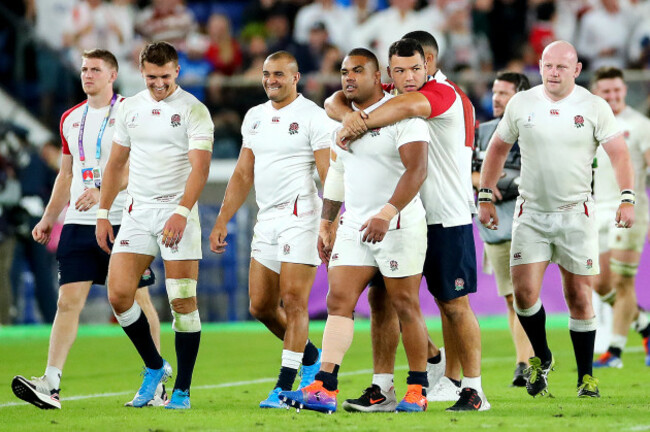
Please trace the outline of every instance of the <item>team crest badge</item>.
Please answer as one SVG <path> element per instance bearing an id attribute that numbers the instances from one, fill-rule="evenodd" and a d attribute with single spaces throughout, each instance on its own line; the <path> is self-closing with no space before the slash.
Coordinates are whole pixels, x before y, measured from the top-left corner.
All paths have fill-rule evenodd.
<path id="1" fill-rule="evenodd" d="M 290 253 L 290 246 L 289 244 L 285 244 L 283 247 L 283 254 L 285 255 L 289 255 Z"/>
<path id="2" fill-rule="evenodd" d="M 292 135 L 297 134 L 299 130 L 299 124 L 296 122 L 294 122 L 290 124 L 289 129 L 289 134 Z"/>
<path id="3" fill-rule="evenodd" d="M 463 279 L 461 278 L 457 278 L 455 281 L 455 289 L 456 291 L 460 291 L 464 289 L 464 285 L 465 283 Z"/>
<path id="4" fill-rule="evenodd" d="M 111 118 L 109 121 L 108 125 L 109 127 L 113 127 L 115 123 L 115 118 Z"/>
<path id="5" fill-rule="evenodd" d="M 181 118 L 179 114 L 173 114 L 171 118 L 171 126 L 173 127 L 177 127 L 181 125 Z"/>
<path id="6" fill-rule="evenodd" d="M 591 269 L 593 266 L 593 260 L 591 259 L 587 259 L 586 263 L 586 267 L 587 269 Z"/>
<path id="7" fill-rule="evenodd" d="M 584 120 L 583 116 L 579 115 L 576 115 L 574 118 L 574 124 L 576 128 L 580 128 L 584 127 Z"/>
<path id="8" fill-rule="evenodd" d="M 395 271 L 398 270 L 398 262 L 395 260 L 391 260 L 389 264 L 390 268 L 391 271 Z"/>

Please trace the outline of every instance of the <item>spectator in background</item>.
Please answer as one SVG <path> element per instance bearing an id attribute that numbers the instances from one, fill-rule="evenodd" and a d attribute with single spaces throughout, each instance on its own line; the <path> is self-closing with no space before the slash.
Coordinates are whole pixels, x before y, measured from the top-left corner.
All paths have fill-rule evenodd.
<path id="1" fill-rule="evenodd" d="M 16 174 L 10 160 L 3 153 L 0 149 L 0 325 L 8 325 L 12 323 L 12 316 L 11 311 L 13 303 L 12 287 L 10 277 L 10 272 L 12 265 L 15 245 L 15 241 L 13 229 L 10 218 L 10 212 L 13 207 L 17 205 L 20 199 L 21 192 L 20 185 L 16 178 Z M 0 142 L 4 140 L 4 132 L 0 130 Z"/>
<path id="2" fill-rule="evenodd" d="M 71 48 L 69 62 L 76 65 L 84 51 L 96 48 L 106 49 L 118 53 L 122 56 L 127 52 L 133 37 L 133 21 L 129 19 L 128 11 L 118 8 L 101 0 L 82 0 L 76 4 L 67 20 L 67 30 L 64 34 L 64 45 Z"/>
<path id="3" fill-rule="evenodd" d="M 512 59 L 518 56 L 520 51 L 526 40 L 527 4 L 527 0 L 494 0 L 492 8 L 488 15 L 490 25 L 489 36 L 493 59 L 495 69 L 502 69 Z"/>
<path id="4" fill-rule="evenodd" d="M 634 30 L 629 42 L 628 49 L 629 66 L 633 68 L 644 69 L 650 69 L 650 14 L 649 14 L 642 17 L 640 21 Z"/>
<path id="5" fill-rule="evenodd" d="M 621 7 L 618 0 L 601 0 L 602 8 L 595 9 L 585 14 L 581 22 L 577 42 L 577 49 L 583 57 L 589 70 L 595 70 L 603 66 L 611 66 L 622 69 L 626 66 L 627 51 L 626 47 L 634 21 L 629 11 Z"/>
<path id="6" fill-rule="evenodd" d="M 341 49 L 345 50 L 350 46 L 351 32 L 350 30 L 356 27 L 356 21 L 355 10 L 352 8 L 346 8 L 336 3 L 336 0 L 317 0 L 310 4 L 306 5 L 299 10 L 296 16 L 293 37 L 298 43 L 307 44 L 310 42 L 312 29 L 318 24 L 329 34 L 331 41 Z M 302 72 L 304 72 L 304 65 L 300 63 Z"/>
<path id="7" fill-rule="evenodd" d="M 206 27 L 209 43 L 204 54 L 205 59 L 213 66 L 215 73 L 228 76 L 233 75 L 242 66 L 243 58 L 241 47 L 232 34 L 230 20 L 226 15 L 220 14 L 212 14 L 208 20 Z"/>
<path id="8" fill-rule="evenodd" d="M 488 38 L 482 34 L 475 34 L 472 32 L 471 11 L 469 2 L 462 0 L 448 2 L 445 8 L 445 13 L 447 17 L 447 30 L 445 37 L 447 47 L 441 59 L 442 68 L 451 71 L 459 71 L 465 68 L 469 68 L 486 72 L 491 71 L 492 59 Z"/>
<path id="9" fill-rule="evenodd" d="M 152 4 L 141 11 L 136 18 L 136 31 L 148 42 L 166 41 L 173 45 L 179 51 L 186 51 L 186 38 L 196 29 L 197 25 L 194 17 L 190 11 L 182 4 L 181 0 L 152 0 Z"/>
<path id="10" fill-rule="evenodd" d="M 544 49 L 548 44 L 557 39 L 555 35 L 554 27 L 554 23 L 556 16 L 556 10 L 554 1 L 543 1 L 534 7 L 535 19 L 529 33 L 528 41 L 535 54 L 534 62 L 536 67 L 540 59 Z"/>

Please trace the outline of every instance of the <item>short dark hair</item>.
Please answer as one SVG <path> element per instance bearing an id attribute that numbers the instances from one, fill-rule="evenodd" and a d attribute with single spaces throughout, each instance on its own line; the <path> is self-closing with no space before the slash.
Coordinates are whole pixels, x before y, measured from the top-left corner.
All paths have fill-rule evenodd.
<path id="1" fill-rule="evenodd" d="M 140 66 L 143 67 L 145 62 L 151 63 L 157 66 L 163 66 L 170 62 L 174 62 L 175 65 L 178 65 L 178 54 L 174 46 L 169 43 L 164 41 L 156 42 L 146 45 L 142 50 L 140 54 Z"/>
<path id="2" fill-rule="evenodd" d="M 119 68 L 117 59 L 110 51 L 101 49 L 95 49 L 91 50 L 83 51 L 82 58 L 91 59 L 98 59 L 102 60 L 109 66 L 118 71 Z"/>
<path id="3" fill-rule="evenodd" d="M 409 38 L 405 38 L 397 41 L 392 44 L 389 48 L 389 56 L 388 54 L 389 62 L 392 57 L 396 55 L 400 57 L 409 57 L 415 55 L 416 52 L 420 54 L 424 60 L 425 57 L 423 49 L 421 45 L 417 40 Z"/>
<path id="4" fill-rule="evenodd" d="M 530 84 L 529 80 L 527 76 L 521 73 L 505 71 L 497 73 L 495 80 L 509 82 L 513 84 L 515 88 L 515 92 L 518 92 L 530 89 Z"/>
<path id="5" fill-rule="evenodd" d="M 354 56 L 359 56 L 364 57 L 370 61 L 374 66 L 377 71 L 379 70 L 379 63 L 377 58 L 375 54 L 371 51 L 365 48 L 358 47 L 360 48 L 355 48 L 350 51 L 347 55 L 347 57 Z"/>
<path id="6" fill-rule="evenodd" d="M 418 31 L 413 31 L 406 34 L 401 39 L 413 39 L 420 43 L 421 47 L 429 47 L 434 49 L 436 53 L 439 53 L 439 47 L 437 42 L 434 36 L 430 33 L 426 31 L 420 30 L 416 30 Z"/>
<path id="7" fill-rule="evenodd" d="M 619 78 L 624 81 L 624 72 L 620 69 L 615 67 L 607 66 L 603 66 L 596 70 L 593 75 L 592 80 L 592 85 L 603 79 L 610 79 Z"/>
<path id="8" fill-rule="evenodd" d="M 291 63 L 295 64 L 295 69 L 294 73 L 299 72 L 299 66 L 296 57 L 291 53 L 287 51 L 281 50 L 273 53 L 269 55 L 266 59 L 266 61 L 272 61 L 284 59 Z"/>

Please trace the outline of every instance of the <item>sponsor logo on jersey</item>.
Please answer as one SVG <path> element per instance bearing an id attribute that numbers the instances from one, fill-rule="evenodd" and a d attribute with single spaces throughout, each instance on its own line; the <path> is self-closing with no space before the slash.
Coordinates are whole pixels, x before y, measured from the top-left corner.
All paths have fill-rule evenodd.
<path id="1" fill-rule="evenodd" d="M 550 115 L 553 116 L 559 116 L 560 112 L 559 114 L 559 109 L 551 109 L 550 111 Z"/>
<path id="2" fill-rule="evenodd" d="M 587 269 L 591 269 L 593 266 L 593 260 L 591 259 L 587 259 L 586 263 L 586 267 Z"/>
<path id="3" fill-rule="evenodd" d="M 121 246 L 129 246 L 129 240 L 121 240 L 120 243 Z"/>
<path id="4" fill-rule="evenodd" d="M 285 255 L 289 255 L 291 251 L 290 249 L 290 245 L 289 244 L 285 244 L 283 247 L 283 254 Z"/>
<path id="5" fill-rule="evenodd" d="M 335 261 L 339 259 L 339 255 L 340 254 L 336 253 L 332 255 L 330 261 Z"/>
<path id="6" fill-rule="evenodd" d="M 152 109 L 152 115 L 157 116 L 159 116 L 161 114 L 161 110 L 159 109 Z"/>
<path id="7" fill-rule="evenodd" d="M 258 133 L 259 125 L 260 127 L 261 122 L 262 121 L 258 120 L 254 122 L 250 129 L 249 133 L 254 134 Z"/>
<path id="8" fill-rule="evenodd" d="M 535 126 L 534 121 L 534 113 L 529 113 L 526 118 L 526 120 L 524 124 L 524 127 L 529 128 L 531 128 Z"/>
<path id="9" fill-rule="evenodd" d="M 455 281 L 455 289 L 456 291 L 460 291 L 464 289 L 464 285 L 465 283 L 463 279 L 461 278 L 457 278 Z"/>
<path id="10" fill-rule="evenodd" d="M 372 129 L 368 132 L 370 132 L 371 137 L 376 137 L 380 135 L 380 132 L 381 128 L 374 128 L 376 129 Z"/>
<path id="11" fill-rule="evenodd" d="M 173 127 L 177 127 L 181 125 L 181 118 L 179 114 L 175 114 L 171 116 L 171 126 Z"/>
<path id="12" fill-rule="evenodd" d="M 297 134 L 299 130 L 299 124 L 296 122 L 292 122 L 289 127 L 289 134 L 292 135 Z"/>
<path id="13" fill-rule="evenodd" d="M 513 258 L 514 260 L 518 260 L 522 258 L 522 256 L 521 252 L 517 252 L 513 254 Z"/>
<path id="14" fill-rule="evenodd" d="M 279 123 L 280 121 L 280 117 L 276 116 L 274 117 L 272 117 L 272 123 Z"/>
<path id="15" fill-rule="evenodd" d="M 398 270 L 398 262 L 395 260 L 391 260 L 389 264 L 390 268 L 391 271 L 395 271 Z"/>
<path id="16" fill-rule="evenodd" d="M 584 120 L 583 116 L 579 115 L 575 115 L 577 116 L 574 116 L 574 125 L 576 128 L 580 128 L 584 127 Z"/>
<path id="17" fill-rule="evenodd" d="M 109 127 L 113 127 L 115 123 L 115 118 L 111 118 L 109 121 L 108 125 Z"/>
<path id="18" fill-rule="evenodd" d="M 79 128 L 80 124 L 79 122 L 75 122 L 74 124 L 73 122 L 72 128 Z"/>
<path id="19" fill-rule="evenodd" d="M 127 124 L 128 129 L 129 128 L 133 128 L 137 127 L 137 123 L 136 122 L 138 117 L 138 113 L 135 113 Z"/>

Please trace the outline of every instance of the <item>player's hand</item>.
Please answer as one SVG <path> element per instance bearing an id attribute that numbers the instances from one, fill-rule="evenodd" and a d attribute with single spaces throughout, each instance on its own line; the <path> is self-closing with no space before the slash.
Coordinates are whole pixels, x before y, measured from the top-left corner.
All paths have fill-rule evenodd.
<path id="1" fill-rule="evenodd" d="M 350 131 L 344 128 L 340 128 L 336 134 L 335 142 L 338 147 L 346 151 L 350 151 L 350 145 L 354 140 L 355 134 Z"/>
<path id="2" fill-rule="evenodd" d="M 494 230 L 498 230 L 498 222 L 499 222 L 495 207 L 492 202 L 480 202 L 478 207 L 478 218 L 482 225 L 489 229 Z"/>
<path id="3" fill-rule="evenodd" d="M 227 225 L 219 222 L 218 219 L 215 224 L 209 237 L 210 245 L 210 250 L 215 253 L 220 254 L 224 253 L 228 244 L 225 240 L 227 236 Z"/>
<path id="4" fill-rule="evenodd" d="M 635 214 L 634 211 L 634 205 L 630 203 L 621 203 L 617 211 L 616 216 L 616 226 L 619 228 L 629 228 L 633 227 Z"/>
<path id="5" fill-rule="evenodd" d="M 110 254 L 112 245 L 115 240 L 113 228 L 109 220 L 107 219 L 98 219 L 96 223 L 96 240 L 100 248 L 108 254 Z"/>
<path id="6" fill-rule="evenodd" d="M 43 218 L 36 225 L 32 231 L 32 235 L 34 240 L 39 243 L 43 245 L 47 245 L 49 243 L 53 226 L 52 222 Z"/>
<path id="7" fill-rule="evenodd" d="M 361 110 L 357 111 L 353 111 L 345 114 L 342 120 L 342 128 L 344 129 L 354 137 L 358 137 L 364 134 L 368 129 L 365 120 L 369 116 Z"/>
<path id="8" fill-rule="evenodd" d="M 187 220 L 184 216 L 174 213 L 169 218 L 164 226 L 162 234 L 162 244 L 166 247 L 170 248 L 176 246 L 180 242 L 182 238 L 187 224 Z"/>
<path id="9" fill-rule="evenodd" d="M 329 264 L 330 257 L 336 234 L 336 230 L 337 226 L 335 222 L 332 222 L 327 220 L 321 219 L 319 231 L 318 246 L 318 250 L 319 256 L 323 263 L 327 265 Z"/>
<path id="10" fill-rule="evenodd" d="M 78 199 L 75 203 L 75 209 L 82 212 L 87 211 L 99 202 L 100 193 L 99 189 L 95 188 L 88 188 L 80 195 Z"/>
<path id="11" fill-rule="evenodd" d="M 362 238 L 363 242 L 376 243 L 381 242 L 384 238 L 388 230 L 390 222 L 388 220 L 380 218 L 373 216 L 364 223 L 360 229 L 360 231 L 366 230 Z"/>
<path id="12" fill-rule="evenodd" d="M 492 201 L 495 202 L 499 202 L 503 200 L 503 197 L 501 193 L 498 188 L 494 188 L 493 191 L 493 196 Z"/>

